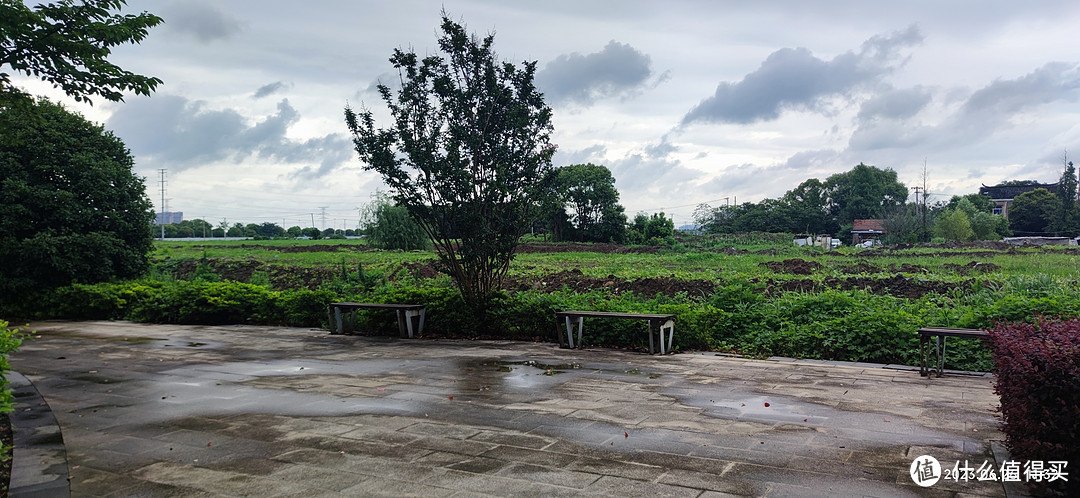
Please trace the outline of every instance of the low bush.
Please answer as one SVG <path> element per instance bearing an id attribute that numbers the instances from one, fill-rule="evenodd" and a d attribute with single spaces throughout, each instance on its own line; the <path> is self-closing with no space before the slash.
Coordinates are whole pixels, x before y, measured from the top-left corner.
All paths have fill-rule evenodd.
<path id="1" fill-rule="evenodd" d="M 1014 459 L 1025 461 L 1040 461 L 1048 465 L 1050 461 L 1080 462 L 1080 447 L 1076 443 L 1080 438 L 1080 319 L 1057 321 L 1041 319 L 1034 323 L 1017 323 L 1001 325 L 990 330 L 996 376 L 995 392 L 1000 396 L 1005 442 Z M 1027 481 L 1039 487 L 1038 492 L 1055 491 L 1070 496 L 1080 496 L 1080 480 L 1071 478 L 1067 482 L 1059 481 L 1049 482 Z M 1066 472 L 1076 469 L 1066 468 Z"/>
<path id="2" fill-rule="evenodd" d="M 0 413 L 10 413 L 14 408 L 14 402 L 11 390 L 8 388 L 9 382 L 7 378 L 7 374 L 10 370 L 10 366 L 8 362 L 8 356 L 16 351 L 21 344 L 24 335 L 21 329 L 9 327 L 9 322 L 0 319 Z"/>

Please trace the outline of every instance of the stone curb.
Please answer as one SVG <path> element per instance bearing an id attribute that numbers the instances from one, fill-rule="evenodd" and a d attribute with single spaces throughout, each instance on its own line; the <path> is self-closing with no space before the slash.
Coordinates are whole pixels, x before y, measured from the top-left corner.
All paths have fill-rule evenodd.
<path id="1" fill-rule="evenodd" d="M 13 392 L 16 408 L 9 416 L 14 434 L 14 447 L 9 496 L 14 497 L 70 497 L 66 451 L 59 426 L 49 406 L 31 382 L 25 376 L 9 370 L 6 377 Z"/>

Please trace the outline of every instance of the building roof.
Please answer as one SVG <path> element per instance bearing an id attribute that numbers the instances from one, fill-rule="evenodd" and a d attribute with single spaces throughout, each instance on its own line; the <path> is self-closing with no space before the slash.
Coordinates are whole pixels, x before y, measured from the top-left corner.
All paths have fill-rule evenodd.
<path id="1" fill-rule="evenodd" d="M 883 223 L 883 219 L 856 219 L 853 223 L 852 232 L 875 232 L 884 233 Z"/>
<path id="2" fill-rule="evenodd" d="M 983 185 L 979 190 L 979 194 L 988 196 L 992 199 L 1012 199 L 1022 194 L 1029 192 L 1038 188 L 1042 188 L 1054 193 L 1057 189 L 1057 183 L 1051 184 L 1019 185 L 1005 185 L 987 186 Z"/>

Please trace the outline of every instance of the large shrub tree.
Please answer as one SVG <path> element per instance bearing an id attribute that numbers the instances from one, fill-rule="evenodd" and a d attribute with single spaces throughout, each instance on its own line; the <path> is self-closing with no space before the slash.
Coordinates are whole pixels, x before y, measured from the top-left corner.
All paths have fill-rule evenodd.
<path id="1" fill-rule="evenodd" d="M 395 202 L 408 210 L 434 244 L 439 257 L 469 304 L 481 306 L 505 276 L 519 240 L 541 212 L 544 182 L 555 147 L 550 142 L 552 113 L 534 84 L 536 61 L 517 65 L 499 61 L 493 49 L 493 34 L 480 39 L 443 13 L 438 53 L 421 58 L 414 52 L 396 49 L 389 60 L 399 74 L 400 86 L 396 91 L 381 83 L 378 89 L 393 121 L 389 128 L 376 128 L 372 112 L 364 108 L 358 113 L 346 106 L 345 120 L 365 169 L 380 173 Z"/>
<path id="2" fill-rule="evenodd" d="M 151 227 L 152 205 L 146 194 L 143 179 L 132 172 L 133 160 L 124 144 L 110 132 L 55 103 L 7 93 L 0 109 L 0 210 L 0 284 L 0 300 L 15 301 L 34 291 L 46 290 L 74 282 L 94 282 L 139 276 L 148 268 L 152 239 Z"/>
<path id="3" fill-rule="evenodd" d="M 564 239 L 593 242 L 609 242 L 622 243 L 625 237 L 627 218 L 623 206 L 619 204 L 619 194 L 615 187 L 615 179 L 607 167 L 590 163 L 564 166 L 554 170 L 555 175 L 553 188 L 556 201 L 556 217 L 564 216 L 571 222 L 573 230 L 564 235 Z M 572 209 L 572 214 L 567 215 L 567 208 Z"/>

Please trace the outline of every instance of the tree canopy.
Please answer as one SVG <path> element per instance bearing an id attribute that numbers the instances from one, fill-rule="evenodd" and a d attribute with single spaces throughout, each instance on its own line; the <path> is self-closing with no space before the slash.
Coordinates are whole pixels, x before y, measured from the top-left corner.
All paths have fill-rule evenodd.
<path id="1" fill-rule="evenodd" d="M 746 203 L 736 206 L 727 206 L 713 210 L 707 206 L 700 206 L 695 212 L 695 219 L 707 232 L 722 233 L 758 231 L 804 233 L 837 233 L 841 225 L 850 226 L 854 219 L 868 219 L 881 218 L 905 204 L 908 189 L 897 180 L 897 173 L 890 169 L 881 169 L 860 163 L 850 171 L 829 176 L 824 182 L 813 178 L 806 180 L 780 198 L 763 200 L 758 203 Z"/>
<path id="2" fill-rule="evenodd" d="M 126 0 L 63 0 L 30 8 L 21 0 L 0 0 L 0 70 L 6 67 L 53 84 L 78 101 L 91 102 L 90 97 L 99 96 L 111 101 L 122 101 L 125 90 L 148 96 L 162 81 L 158 78 L 139 75 L 123 69 L 107 60 L 114 47 L 128 43 L 137 43 L 144 39 L 150 28 L 162 22 L 160 17 L 144 12 L 138 15 L 111 13 L 125 6 Z M 10 74 L 0 72 L 0 89 L 10 89 Z"/>
<path id="3" fill-rule="evenodd" d="M 143 180 L 132 172 L 133 159 L 122 141 L 101 127 L 47 100 L 19 97 L 7 99 L 0 109 L 0 183 L 0 262 L 0 295 L 13 298 L 37 290 L 46 290 L 74 282 L 93 282 L 140 276 L 148 268 L 152 239 L 152 204 L 146 195 Z"/>
<path id="4" fill-rule="evenodd" d="M 850 171 L 831 175 L 825 182 L 828 195 L 830 211 L 840 225 L 850 224 L 856 219 L 871 219 L 882 218 L 890 209 L 905 203 L 908 195 L 908 188 L 898 181 L 897 173 L 891 169 L 881 169 L 860 163 Z"/>
<path id="5" fill-rule="evenodd" d="M 396 92 L 383 83 L 377 87 L 393 121 L 389 128 L 376 128 L 371 110 L 345 108 L 345 120 L 364 168 L 380 173 L 395 203 L 405 207 L 429 237 L 445 267 L 469 304 L 482 305 L 504 277 L 520 238 L 538 216 L 543 205 L 544 183 L 556 147 L 550 143 L 552 111 L 534 85 L 536 61 L 517 65 L 499 61 L 493 49 L 494 34 L 480 39 L 443 13 L 438 53 L 421 58 L 414 52 L 396 49 L 389 59 L 399 75 L 400 85 Z"/>
<path id="6" fill-rule="evenodd" d="M 1010 228 L 1018 235 L 1040 235 L 1047 232 L 1048 227 L 1053 221 L 1055 216 L 1061 209 L 1061 199 L 1054 194 L 1043 188 L 1038 188 L 1022 194 L 1014 198 L 1008 209 Z"/>
<path id="7" fill-rule="evenodd" d="M 568 217 L 572 230 L 564 230 L 560 239 L 592 242 L 612 242 L 621 243 L 624 239 L 627 219 L 624 208 L 619 203 L 619 194 L 615 187 L 615 180 L 609 169 L 603 166 L 588 163 L 563 166 L 553 170 L 554 178 L 551 186 L 555 200 L 555 217 Z M 567 215 L 567 208 L 572 209 L 572 215 Z"/>

